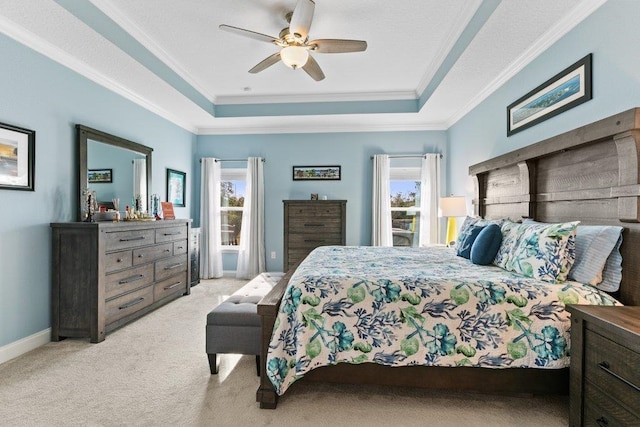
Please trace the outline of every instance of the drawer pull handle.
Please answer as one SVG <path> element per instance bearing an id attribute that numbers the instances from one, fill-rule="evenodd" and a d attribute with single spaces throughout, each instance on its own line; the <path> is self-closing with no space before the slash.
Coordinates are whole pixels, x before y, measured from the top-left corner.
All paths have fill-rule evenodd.
<path id="1" fill-rule="evenodd" d="M 121 258 L 117 258 L 117 263 L 119 263 L 123 262 L 123 259 Z"/>
<path id="2" fill-rule="evenodd" d="M 597 423 L 599 427 L 604 427 L 608 426 L 608 420 L 606 417 L 602 416 L 596 420 L 596 424 Z"/>
<path id="3" fill-rule="evenodd" d="M 121 242 L 135 241 L 140 240 L 144 240 L 145 238 L 145 236 L 133 236 L 135 237 L 121 238 L 120 239 Z"/>
<path id="4" fill-rule="evenodd" d="M 177 249 L 183 249 L 183 246 L 178 246 Z"/>
<path id="5" fill-rule="evenodd" d="M 321 243 L 326 241 L 323 239 L 305 239 L 304 242 L 307 243 Z"/>
<path id="6" fill-rule="evenodd" d="M 623 382 L 637 391 L 640 392 L 640 387 L 639 387 L 623 377 L 616 373 L 611 370 L 610 371 L 610 366 L 608 362 L 604 361 L 598 364 L 598 365 L 601 369 L 619 380 Z"/>
<path id="7" fill-rule="evenodd" d="M 145 298 L 141 297 L 137 299 L 129 302 L 119 307 L 119 310 L 121 310 L 129 308 L 138 304 L 144 301 L 144 299 Z"/>
<path id="8" fill-rule="evenodd" d="M 171 252 L 170 249 L 166 249 L 163 251 L 167 253 Z"/>
<path id="9" fill-rule="evenodd" d="M 182 233 L 178 231 L 179 232 L 165 232 L 164 235 L 165 236 L 179 235 Z"/>
<path id="10" fill-rule="evenodd" d="M 319 223 L 305 223 L 304 226 L 307 227 L 323 227 L 327 224 Z"/>
<path id="11" fill-rule="evenodd" d="M 180 283 L 182 282 L 177 282 L 173 284 L 166 287 L 164 287 L 164 289 L 165 291 L 176 287 L 182 284 Z"/>
<path id="12" fill-rule="evenodd" d="M 140 253 L 142 254 L 138 254 L 138 258 L 143 258 L 144 256 L 144 254 Z"/>
<path id="13" fill-rule="evenodd" d="M 139 275 L 133 276 L 123 279 L 119 281 L 119 284 L 124 284 L 129 283 L 140 280 L 145 277 L 141 274 Z"/>
<path id="14" fill-rule="evenodd" d="M 182 263 L 178 263 L 180 264 L 175 264 L 171 266 L 168 266 L 163 269 L 167 270 L 171 270 L 179 267 L 183 265 Z"/>

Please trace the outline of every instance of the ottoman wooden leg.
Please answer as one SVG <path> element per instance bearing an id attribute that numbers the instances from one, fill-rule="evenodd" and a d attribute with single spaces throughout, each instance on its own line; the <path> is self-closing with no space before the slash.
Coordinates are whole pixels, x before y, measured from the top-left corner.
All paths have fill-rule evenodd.
<path id="1" fill-rule="evenodd" d="M 212 353 L 208 353 L 208 357 L 210 369 L 211 374 L 213 375 L 218 373 L 217 359 L 215 353 L 211 354 Z"/>

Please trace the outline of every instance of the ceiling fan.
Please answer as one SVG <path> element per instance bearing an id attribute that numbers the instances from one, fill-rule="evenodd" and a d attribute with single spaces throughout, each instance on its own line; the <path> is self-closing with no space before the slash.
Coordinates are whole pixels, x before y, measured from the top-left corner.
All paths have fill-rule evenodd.
<path id="1" fill-rule="evenodd" d="M 289 67 L 294 69 L 301 68 L 315 80 L 319 81 L 324 79 L 325 75 L 316 61 L 309 52 L 324 53 L 343 53 L 365 51 L 367 47 L 367 41 L 338 39 L 319 39 L 308 41 L 308 34 L 312 22 L 315 5 L 314 0 L 298 0 L 295 9 L 285 16 L 290 26 L 280 31 L 279 38 L 233 26 L 223 24 L 218 27 L 226 31 L 258 40 L 272 43 L 280 47 L 280 51 L 268 57 L 248 71 L 255 74 L 262 71 L 281 60 Z"/>

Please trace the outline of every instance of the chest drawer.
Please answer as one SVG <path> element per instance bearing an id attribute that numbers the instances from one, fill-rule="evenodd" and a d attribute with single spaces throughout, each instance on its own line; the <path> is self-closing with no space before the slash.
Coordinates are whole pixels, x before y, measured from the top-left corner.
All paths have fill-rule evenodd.
<path id="1" fill-rule="evenodd" d="M 334 218 L 326 218 L 310 216 L 306 218 L 296 217 L 289 218 L 289 233 L 309 233 L 313 234 L 336 233 L 341 233 L 342 227 L 342 222 L 339 216 Z"/>
<path id="2" fill-rule="evenodd" d="M 598 386 L 604 393 L 617 400 L 636 412 L 640 417 L 640 369 L 640 354 L 633 351 L 588 329 L 585 332 L 585 349 L 584 372 L 585 379 Z"/>
<path id="3" fill-rule="evenodd" d="M 106 276 L 105 285 L 105 299 L 109 299 L 138 288 L 151 284 L 154 280 L 153 264 L 148 264 L 134 268 L 111 274 Z"/>
<path id="4" fill-rule="evenodd" d="M 133 265 L 139 265 L 145 263 L 151 262 L 163 258 L 165 258 L 172 255 L 173 251 L 173 243 L 165 243 L 158 245 L 150 246 L 133 250 Z"/>
<path id="5" fill-rule="evenodd" d="M 108 324 L 118 320 L 126 316 L 134 313 L 152 304 L 153 302 L 153 286 L 148 286 L 141 289 L 124 295 L 106 302 L 105 307 L 105 322 Z"/>
<path id="6" fill-rule="evenodd" d="M 130 267 L 133 265 L 132 254 L 132 250 L 124 251 L 109 253 L 104 256 L 105 267 L 105 271 L 107 274 L 113 272 L 125 269 Z"/>
<path id="7" fill-rule="evenodd" d="M 320 234 L 314 235 L 306 234 L 289 234 L 288 239 L 288 249 L 312 249 L 319 246 L 338 245 L 342 245 L 342 236 L 338 233 L 330 233 L 322 235 Z"/>
<path id="8" fill-rule="evenodd" d="M 155 280 L 160 281 L 175 275 L 181 272 L 187 271 L 188 262 L 186 253 L 185 254 L 158 261 L 155 264 Z"/>
<path id="9" fill-rule="evenodd" d="M 153 244 L 155 239 L 155 230 L 151 229 L 144 229 L 146 230 L 111 231 L 105 232 L 105 250 L 108 252 L 137 247 Z"/>
<path id="10" fill-rule="evenodd" d="M 166 242 L 178 240 L 186 240 L 188 236 L 187 235 L 187 226 L 175 226 L 177 227 L 172 227 L 157 229 L 155 232 L 155 239 L 156 243 Z"/>

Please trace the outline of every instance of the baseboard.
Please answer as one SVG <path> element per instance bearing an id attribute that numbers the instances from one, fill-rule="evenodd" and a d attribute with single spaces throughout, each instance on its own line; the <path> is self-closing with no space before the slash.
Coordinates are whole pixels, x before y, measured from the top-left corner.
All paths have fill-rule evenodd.
<path id="1" fill-rule="evenodd" d="M 24 338 L 6 345 L 0 348 L 0 364 L 1 364 L 50 342 L 51 336 L 51 329 L 47 328 L 30 336 Z"/>

